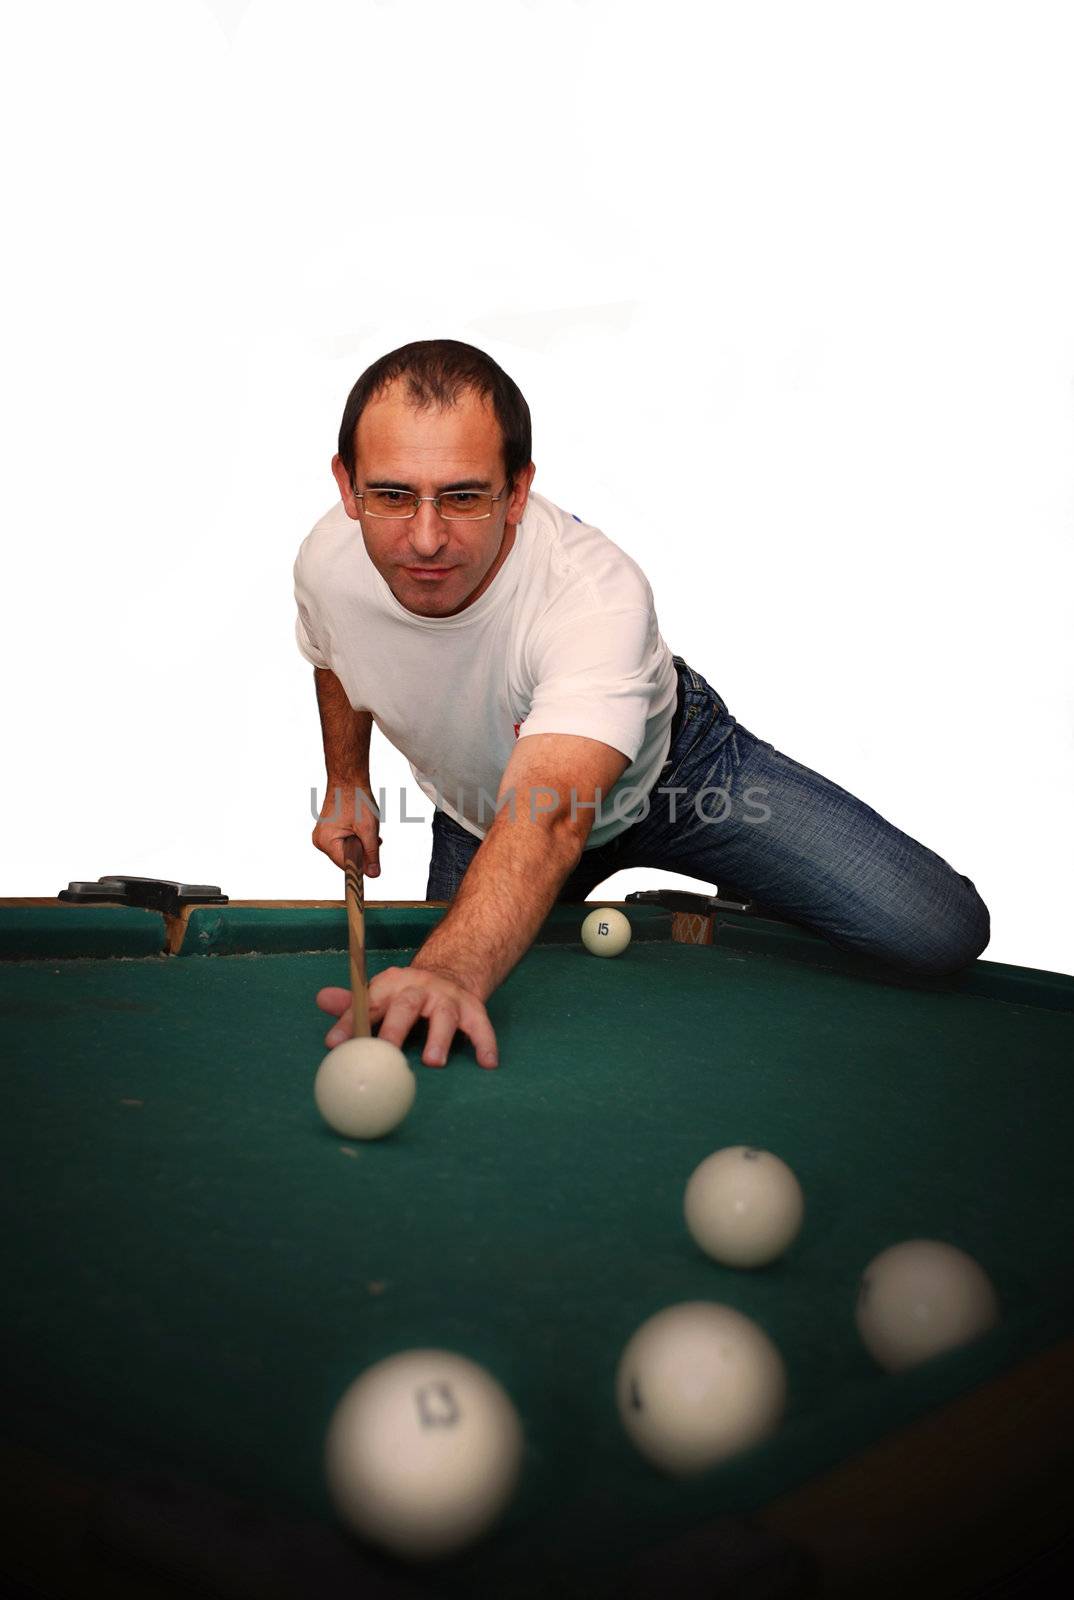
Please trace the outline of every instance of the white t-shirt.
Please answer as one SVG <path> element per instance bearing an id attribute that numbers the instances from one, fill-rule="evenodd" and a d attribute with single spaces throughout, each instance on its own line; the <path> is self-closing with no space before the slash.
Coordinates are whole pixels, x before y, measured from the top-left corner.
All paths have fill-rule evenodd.
<path id="1" fill-rule="evenodd" d="M 676 696 L 676 673 L 671 653 L 660 635 L 650 586 L 637 564 L 599 531 L 531 492 L 512 550 L 485 593 L 454 617 L 419 617 L 401 605 L 368 557 L 359 526 L 339 503 L 321 518 L 301 545 L 294 569 L 297 643 L 306 660 L 337 675 L 353 708 L 367 710 L 389 741 L 405 755 L 423 792 L 474 836 L 483 837 L 494 819 L 496 795 L 517 738 L 540 733 L 580 735 L 605 742 L 626 756 L 631 764 L 603 801 L 586 848 L 605 843 L 628 827 L 666 760 Z"/>

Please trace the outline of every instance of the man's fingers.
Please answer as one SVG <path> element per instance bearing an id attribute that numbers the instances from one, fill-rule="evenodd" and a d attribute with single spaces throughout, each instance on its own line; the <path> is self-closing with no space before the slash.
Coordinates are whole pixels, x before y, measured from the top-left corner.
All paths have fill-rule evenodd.
<path id="1" fill-rule="evenodd" d="M 325 1043 L 330 1048 L 334 1048 L 353 1036 L 353 1010 L 349 1005 L 337 1023 L 326 1036 Z"/>
<path id="2" fill-rule="evenodd" d="M 463 1006 L 460 1025 L 473 1044 L 479 1065 L 486 1068 L 495 1068 L 499 1064 L 497 1044 L 494 1029 L 483 1006 L 475 1004 Z"/>
<path id="3" fill-rule="evenodd" d="M 452 986 L 452 993 L 432 992 L 404 976 L 407 969 L 389 968 L 373 979 L 369 993 L 369 1018 L 377 1028 L 377 1036 L 402 1048 L 415 1023 L 424 1016 L 429 1024 L 421 1061 L 432 1068 L 445 1065 L 457 1031 L 465 1033 L 472 1043 L 478 1064 L 487 1069 L 499 1066 L 496 1035 L 482 1002 Z M 339 1019 L 325 1039 L 329 1049 L 353 1035 L 353 1019 L 350 990 L 328 986 L 317 993 L 316 1002 L 323 1011 Z"/>
<path id="4" fill-rule="evenodd" d="M 431 1066 L 442 1066 L 447 1060 L 456 1032 L 460 1031 L 466 1034 L 473 1044 L 479 1065 L 490 1069 L 498 1066 L 498 1053 L 494 1031 L 485 1011 L 477 1002 L 459 1005 L 453 999 L 437 1003 L 428 1014 L 428 1034 L 422 1057 L 424 1064 Z"/>
<path id="5" fill-rule="evenodd" d="M 445 1000 L 437 1003 L 428 1016 L 428 1031 L 426 1043 L 422 1053 L 423 1064 L 438 1068 L 445 1064 L 456 1032 L 460 1024 L 460 1009 L 454 1001 Z"/>
<path id="6" fill-rule="evenodd" d="M 320 1009 L 333 1016 L 341 1017 L 350 1005 L 351 1001 L 351 994 L 349 990 L 341 987 L 326 987 L 317 992 L 316 1002 Z"/>
<path id="7" fill-rule="evenodd" d="M 316 994 L 316 1003 L 321 1010 L 338 1019 L 337 1023 L 326 1036 L 325 1043 L 329 1050 L 353 1035 L 353 1013 L 351 1005 L 351 991 L 338 987 L 325 987 Z"/>
<path id="8" fill-rule="evenodd" d="M 394 993 L 384 1010 L 377 1036 L 402 1048 L 407 1036 L 421 1012 L 423 997 L 419 990 L 405 989 Z"/>

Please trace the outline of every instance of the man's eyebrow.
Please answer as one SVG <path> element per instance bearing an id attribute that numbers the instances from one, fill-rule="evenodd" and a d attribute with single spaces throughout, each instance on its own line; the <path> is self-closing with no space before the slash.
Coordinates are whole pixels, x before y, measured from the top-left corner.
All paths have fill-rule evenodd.
<path id="1" fill-rule="evenodd" d="M 471 478 L 456 481 L 441 485 L 438 492 L 443 493 L 464 490 L 479 490 L 491 493 L 492 484 L 491 480 Z M 417 492 L 412 484 L 396 480 L 383 479 L 367 480 L 367 489 L 384 489 L 408 492 Z"/>

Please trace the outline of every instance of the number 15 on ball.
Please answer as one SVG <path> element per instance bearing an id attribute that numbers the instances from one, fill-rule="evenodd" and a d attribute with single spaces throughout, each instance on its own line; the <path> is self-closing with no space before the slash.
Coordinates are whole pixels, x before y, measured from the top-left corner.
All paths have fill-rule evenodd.
<path id="1" fill-rule="evenodd" d="M 631 939 L 631 926 L 627 917 L 615 908 L 601 907 L 588 914 L 582 925 L 581 936 L 585 948 L 592 954 L 604 957 L 618 956 L 627 948 Z"/>

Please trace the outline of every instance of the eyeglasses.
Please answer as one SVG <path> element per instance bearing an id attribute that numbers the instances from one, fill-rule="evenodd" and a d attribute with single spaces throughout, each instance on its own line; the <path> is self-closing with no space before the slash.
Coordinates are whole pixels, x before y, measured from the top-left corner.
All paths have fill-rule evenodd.
<path id="1" fill-rule="evenodd" d="M 458 521 L 487 519 L 491 516 L 493 505 L 505 497 L 503 491 L 497 496 L 468 490 L 448 491 L 436 496 L 420 496 L 415 492 L 389 488 L 379 489 L 375 488 L 360 492 L 354 488 L 355 498 L 365 502 L 365 511 L 368 516 L 392 519 L 407 519 L 415 517 L 423 501 L 432 502 L 442 520 Z"/>

